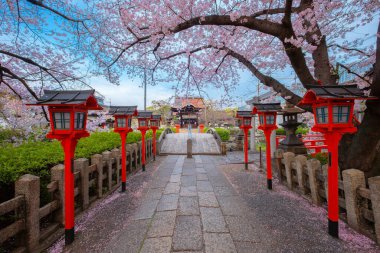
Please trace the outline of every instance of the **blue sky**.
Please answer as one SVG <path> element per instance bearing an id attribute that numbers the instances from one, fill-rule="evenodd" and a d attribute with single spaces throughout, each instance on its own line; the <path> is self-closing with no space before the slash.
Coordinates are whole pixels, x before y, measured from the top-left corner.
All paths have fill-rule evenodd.
<path id="1" fill-rule="evenodd" d="M 105 78 L 99 77 L 89 79 L 89 84 L 106 97 L 105 103 L 115 105 L 136 105 L 143 110 L 144 99 L 144 91 L 141 85 L 143 80 L 136 78 L 135 80 L 131 80 L 124 77 L 121 78 L 119 87 L 110 83 Z M 234 100 L 233 106 L 241 106 L 245 104 L 244 102 L 257 94 L 257 80 L 249 71 L 241 71 L 240 76 L 240 81 L 235 91 L 231 93 L 231 96 Z M 173 84 L 161 84 L 156 86 L 148 86 L 147 93 L 147 105 L 149 106 L 152 100 L 167 99 L 175 95 L 175 91 L 171 88 Z M 364 36 L 366 34 L 370 34 L 369 38 L 366 42 L 367 45 L 375 45 L 378 21 L 376 18 L 373 22 L 347 35 L 347 39 L 349 40 Z M 294 72 L 290 69 L 274 74 L 273 76 L 283 83 L 288 84 L 294 82 Z M 217 90 L 214 86 L 204 90 L 211 99 L 219 99 L 223 94 L 223 90 Z M 199 94 L 191 94 L 196 96 Z"/>

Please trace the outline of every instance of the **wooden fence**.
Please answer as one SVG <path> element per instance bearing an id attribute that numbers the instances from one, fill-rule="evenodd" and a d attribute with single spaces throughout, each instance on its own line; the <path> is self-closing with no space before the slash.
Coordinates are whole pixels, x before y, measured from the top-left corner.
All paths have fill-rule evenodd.
<path id="1" fill-rule="evenodd" d="M 51 181 L 47 186 L 47 191 L 50 195 L 50 202 L 41 207 L 40 204 L 40 178 L 36 176 L 28 174 L 21 176 L 15 183 L 15 197 L 7 201 L 0 204 L 0 217 L 3 221 L 7 221 L 6 226 L 0 229 L 0 248 L 5 247 L 13 252 L 40 252 L 48 247 L 58 239 L 64 232 L 64 212 L 63 208 L 64 192 L 64 165 L 60 164 L 51 168 Z M 118 188 L 121 182 L 121 154 L 119 149 L 114 149 L 111 151 L 106 151 L 101 154 L 96 154 L 92 156 L 90 160 L 85 158 L 75 159 L 74 164 L 75 192 L 75 205 L 77 214 L 88 208 L 91 203 Z M 141 143 L 127 144 L 127 173 L 132 173 L 141 168 Z M 148 139 L 146 142 L 146 161 L 151 161 L 153 157 L 152 150 L 152 140 Z"/>
<path id="2" fill-rule="evenodd" d="M 367 183 L 363 171 L 355 169 L 348 169 L 339 174 L 339 196 L 340 218 L 348 223 L 350 227 L 366 235 L 380 243 L 380 176 L 369 178 Z M 286 184 L 288 188 L 308 197 L 314 204 L 321 205 L 327 202 L 327 195 L 328 191 L 327 180 L 327 165 L 322 166 L 318 160 L 314 159 L 308 160 L 304 155 L 299 155 L 289 152 L 284 153 L 282 150 L 277 150 L 275 154 L 278 177 L 281 182 Z"/>

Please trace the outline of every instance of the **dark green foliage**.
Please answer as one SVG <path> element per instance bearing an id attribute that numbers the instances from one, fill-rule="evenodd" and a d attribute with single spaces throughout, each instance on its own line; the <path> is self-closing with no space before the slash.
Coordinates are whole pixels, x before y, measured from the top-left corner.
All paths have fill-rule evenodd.
<path id="1" fill-rule="evenodd" d="M 296 133 L 297 134 L 301 133 L 303 135 L 307 134 L 309 132 L 309 128 L 307 127 L 301 127 L 301 126 L 297 128 Z M 281 128 L 276 129 L 276 135 L 286 135 L 286 133 L 285 129 L 281 127 Z"/>
<path id="2" fill-rule="evenodd" d="M 219 135 L 222 141 L 224 142 L 229 140 L 230 136 L 230 131 L 228 129 L 222 128 L 215 128 L 215 130 Z"/>
<path id="3" fill-rule="evenodd" d="M 6 144 L 0 147 L 0 184 L 8 184 L 14 182 L 21 175 L 29 173 L 43 178 L 50 177 L 50 168 L 56 164 L 63 163 L 64 159 L 63 151 L 61 145 L 58 141 L 52 140 L 54 141 L 36 142 L 28 142 L 16 147 L 10 144 Z M 75 154 L 75 158 L 89 158 L 94 154 L 120 147 L 121 143 L 120 138 L 118 133 L 110 132 L 100 132 L 96 133 L 92 133 L 90 137 L 81 139 L 78 143 Z M 137 131 L 128 134 L 127 143 L 135 143 L 141 140 L 141 133 Z M 152 132 L 151 130 L 147 132 L 146 137 L 148 139 L 152 137 Z M 158 130 L 157 133 L 158 138 L 162 131 Z"/>
<path id="4" fill-rule="evenodd" d="M 280 128 L 276 129 L 276 135 L 286 135 L 286 132 L 284 128 Z"/>
<path id="5" fill-rule="evenodd" d="M 321 165 L 324 165 L 328 163 L 328 153 L 318 153 L 314 156 L 310 155 L 308 155 L 308 159 L 310 159 L 314 158 L 320 161 Z"/>

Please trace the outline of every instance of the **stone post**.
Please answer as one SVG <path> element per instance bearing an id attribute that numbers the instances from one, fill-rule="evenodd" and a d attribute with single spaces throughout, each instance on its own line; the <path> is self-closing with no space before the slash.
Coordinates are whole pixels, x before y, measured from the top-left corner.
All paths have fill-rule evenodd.
<path id="1" fill-rule="evenodd" d="M 114 149 L 110 152 L 112 152 L 112 156 L 115 160 L 116 170 L 116 179 L 118 185 L 120 182 L 120 177 L 121 163 L 120 156 L 121 158 L 120 151 L 119 149 Z M 127 158 L 127 153 L 126 156 Z"/>
<path id="2" fill-rule="evenodd" d="M 325 196 L 327 202 L 328 196 L 328 164 L 324 165 L 322 167 L 322 173 L 324 180 Z"/>
<path id="3" fill-rule="evenodd" d="M 312 160 L 307 160 L 306 163 L 308 173 L 310 189 L 311 193 L 312 202 L 317 205 L 321 205 L 321 201 L 318 190 L 319 187 L 317 177 L 317 170 L 318 172 L 321 166 L 320 161 L 316 159 L 310 159 Z"/>
<path id="4" fill-rule="evenodd" d="M 368 179 L 369 187 L 371 192 L 370 196 L 371 196 L 372 207 L 374 216 L 375 224 L 375 230 L 376 234 L 377 242 L 380 243 L 380 176 L 376 176 Z"/>
<path id="5" fill-rule="evenodd" d="M 40 178 L 36 176 L 28 174 L 25 174 L 18 179 L 15 183 L 15 196 L 23 195 L 25 199 L 26 216 L 25 226 L 26 224 L 26 246 L 29 252 L 34 252 L 39 245 L 40 233 L 39 211 L 40 205 Z"/>
<path id="6" fill-rule="evenodd" d="M 192 141 L 191 139 L 187 139 L 187 158 L 192 158 Z"/>
<path id="7" fill-rule="evenodd" d="M 88 208 L 89 204 L 89 160 L 86 158 L 79 158 L 74 161 L 74 170 L 80 172 L 80 176 L 81 180 L 80 181 L 80 193 L 82 200 L 82 209 L 84 210 Z"/>
<path id="8" fill-rule="evenodd" d="M 98 186 L 97 192 L 98 198 L 101 198 L 103 194 L 103 164 L 102 155 L 98 154 L 96 154 L 91 157 L 91 164 L 96 164 L 97 168 L 98 177 L 97 184 L 97 188 Z"/>
<path id="9" fill-rule="evenodd" d="M 107 184 L 109 192 L 112 188 L 112 167 L 111 152 L 109 151 L 104 151 L 102 154 L 103 160 L 106 164 L 107 180 Z"/>
<path id="10" fill-rule="evenodd" d="M 283 179 L 283 178 L 281 170 L 283 165 L 282 164 L 283 155 L 284 153 L 282 149 L 278 149 L 277 151 L 276 149 L 275 155 L 277 171 L 278 178 L 281 183 Z"/>
<path id="11" fill-rule="evenodd" d="M 251 124 L 252 128 L 250 130 L 250 150 L 251 152 L 255 152 L 256 150 L 256 129 L 255 125 L 256 127 L 255 121 L 256 123 L 256 118 L 255 116 L 253 117 L 252 118 Z"/>
<path id="12" fill-rule="evenodd" d="M 295 158 L 295 167 L 297 172 L 297 176 L 298 184 L 299 188 L 302 193 L 302 194 L 306 194 L 306 189 L 304 183 L 304 176 L 303 169 L 306 164 L 307 159 L 306 156 L 302 155 L 297 155 Z"/>
<path id="13" fill-rule="evenodd" d="M 343 171 L 343 182 L 344 190 L 348 224 L 353 228 L 359 231 L 360 225 L 360 213 L 358 200 L 357 195 L 357 189 L 360 187 L 366 187 L 365 177 L 364 172 L 356 169 L 349 169 Z"/>
<path id="14" fill-rule="evenodd" d="M 295 154 L 291 152 L 286 152 L 283 154 L 284 160 L 286 175 L 287 184 L 290 190 L 291 189 L 293 188 L 292 179 L 291 170 L 292 162 L 293 162 L 295 158 Z"/>
<path id="15" fill-rule="evenodd" d="M 58 222 L 64 226 L 64 222 L 65 218 L 64 209 L 65 202 L 64 197 L 64 166 L 63 164 L 59 164 L 51 168 L 51 181 L 57 181 L 58 183 L 59 198 L 60 208 L 55 212 L 54 219 Z"/>
<path id="16" fill-rule="evenodd" d="M 277 131 L 273 130 L 270 137 L 271 153 L 271 158 L 274 158 L 275 151 L 277 150 L 276 141 L 276 132 Z"/>

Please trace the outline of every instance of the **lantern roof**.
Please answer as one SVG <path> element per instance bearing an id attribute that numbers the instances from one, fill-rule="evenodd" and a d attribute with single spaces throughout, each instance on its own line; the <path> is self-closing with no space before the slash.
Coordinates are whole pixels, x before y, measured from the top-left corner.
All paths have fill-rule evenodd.
<path id="1" fill-rule="evenodd" d="M 253 103 L 253 108 L 252 113 L 255 114 L 258 112 L 275 112 L 282 111 L 282 108 L 280 103 Z"/>
<path id="2" fill-rule="evenodd" d="M 236 112 L 236 116 L 237 118 L 252 117 L 251 111 L 238 111 Z"/>
<path id="3" fill-rule="evenodd" d="M 367 99 L 375 99 L 375 97 L 369 97 L 365 95 L 363 90 L 359 89 L 356 84 L 352 85 L 331 85 L 327 86 L 313 85 L 308 85 L 304 87 L 308 89 L 299 105 L 309 105 L 315 103 L 319 101 L 323 102 L 329 100 L 344 100 Z"/>
<path id="4" fill-rule="evenodd" d="M 110 109 L 108 114 L 113 115 L 119 115 L 132 116 L 136 116 L 137 114 L 137 106 L 110 106 Z"/>
<path id="5" fill-rule="evenodd" d="M 79 106 L 84 107 L 89 110 L 100 110 L 104 109 L 98 104 L 94 94 L 96 90 L 61 90 L 63 91 L 57 90 L 44 90 L 44 95 L 38 99 L 35 104 L 27 104 L 30 105 L 49 106 L 66 107 L 68 106 L 75 107 Z"/>
<path id="6" fill-rule="evenodd" d="M 303 113 L 306 111 L 292 104 L 287 101 L 286 100 L 286 104 L 285 105 L 281 111 L 282 112 L 286 115 L 287 114 L 296 114 Z"/>
<path id="7" fill-rule="evenodd" d="M 161 115 L 152 115 L 151 119 L 156 120 L 161 120 Z"/>
<path id="8" fill-rule="evenodd" d="M 152 118 L 152 116 L 153 112 L 149 111 L 138 111 L 137 119 L 138 118 L 140 119 L 147 118 L 149 119 Z"/>

